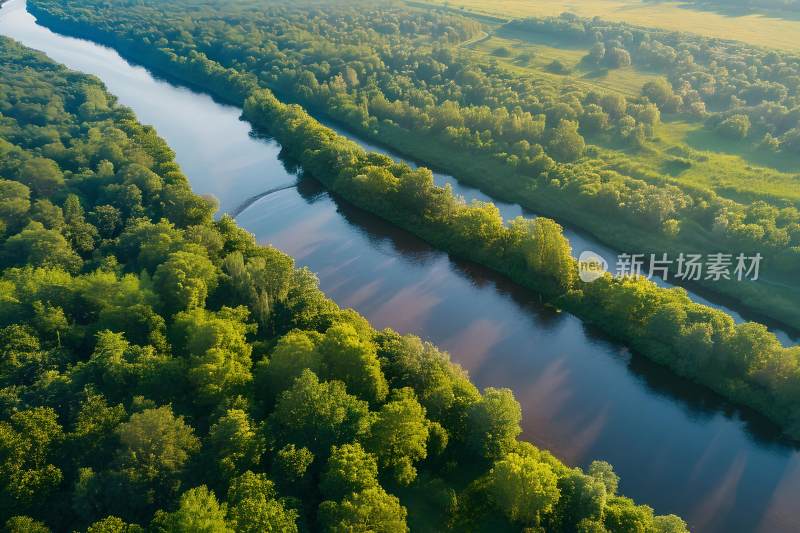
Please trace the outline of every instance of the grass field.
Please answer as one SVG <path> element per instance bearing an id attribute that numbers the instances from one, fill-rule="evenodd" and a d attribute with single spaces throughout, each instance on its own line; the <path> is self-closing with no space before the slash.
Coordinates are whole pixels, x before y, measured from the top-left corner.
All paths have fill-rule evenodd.
<path id="1" fill-rule="evenodd" d="M 746 204 L 759 199 L 778 206 L 785 206 L 787 201 L 800 208 L 800 157 L 770 153 L 759 149 L 750 141 L 733 141 L 725 139 L 704 127 L 702 123 L 681 118 L 668 118 L 657 128 L 655 141 L 649 142 L 645 150 L 633 150 L 621 148 L 596 139 L 589 139 L 603 148 L 601 158 L 617 163 L 614 167 L 627 174 L 651 181 L 659 181 L 665 178 L 673 183 L 708 188 L 722 196 Z"/>
<path id="2" fill-rule="evenodd" d="M 669 30 L 688 31 L 712 37 L 737 40 L 756 45 L 789 50 L 800 50 L 800 20 L 760 14 L 735 14 L 701 10 L 682 2 L 647 2 L 640 0 L 423 0 L 432 4 L 445 5 L 478 13 L 511 18 L 519 18 L 529 16 L 553 16 L 567 11 L 586 17 L 598 16 L 608 20 L 622 21 L 640 26 L 664 28 Z"/>
<path id="3" fill-rule="evenodd" d="M 580 61 L 589 52 L 588 48 L 576 47 L 546 39 L 538 40 L 530 35 L 502 29 L 487 39 L 468 46 L 482 60 L 493 59 L 515 73 L 549 79 L 556 84 L 576 82 L 587 87 L 615 91 L 628 96 L 640 94 L 641 87 L 647 82 L 660 76 L 641 71 L 633 67 L 610 70 L 606 69 L 586 68 Z M 557 59 L 569 70 L 566 74 L 554 74 L 546 68 Z M 510 57 L 499 57 L 494 53 L 499 48 L 505 48 L 513 51 Z M 528 61 L 521 60 L 527 53 L 533 58 Z"/>
<path id="4" fill-rule="evenodd" d="M 662 172 L 669 173 L 667 165 L 671 155 L 685 145 L 697 153 L 691 167 L 673 175 L 683 183 L 705 186 L 716 191 L 721 195 L 747 204 L 758 198 L 778 204 L 782 203 L 780 199 L 788 199 L 800 207 L 800 157 L 790 155 L 774 154 L 758 148 L 751 140 L 735 141 L 725 139 L 704 127 L 701 123 L 676 120 L 664 123 L 658 132 L 659 142 L 654 144 L 661 156 L 658 164 Z"/>

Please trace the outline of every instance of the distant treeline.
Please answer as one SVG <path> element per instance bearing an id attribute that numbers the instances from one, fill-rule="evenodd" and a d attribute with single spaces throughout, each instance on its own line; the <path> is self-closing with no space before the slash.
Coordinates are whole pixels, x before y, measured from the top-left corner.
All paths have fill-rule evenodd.
<path id="1" fill-rule="evenodd" d="M 729 10 L 738 8 L 753 9 L 766 9 L 791 12 L 796 12 L 800 11 L 800 0 L 693 0 L 689 2 L 703 8 L 717 8 L 725 10 Z"/>

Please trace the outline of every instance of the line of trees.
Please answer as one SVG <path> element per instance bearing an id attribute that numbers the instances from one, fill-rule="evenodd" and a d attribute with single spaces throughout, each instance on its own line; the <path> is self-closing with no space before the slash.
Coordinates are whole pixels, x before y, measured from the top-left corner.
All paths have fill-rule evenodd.
<path id="1" fill-rule="evenodd" d="M 193 194 L 166 143 L 111 96 L 96 78 L 70 72 L 41 55 L 0 36 L 0 452 L 0 522 L 10 532 L 85 531 L 370 531 L 392 533 L 407 531 L 410 505 L 392 493 L 402 492 L 410 501 L 434 502 L 431 528 L 462 531 L 484 527 L 512 531 L 524 528 L 553 531 L 686 532 L 686 524 L 676 516 L 654 516 L 653 510 L 617 494 L 618 479 L 608 463 L 595 462 L 586 471 L 566 466 L 549 453 L 519 440 L 521 409 L 508 389 L 477 390 L 464 371 L 434 346 L 390 330 L 376 331 L 354 311 L 340 309 L 319 290 L 315 276 L 278 250 L 260 246 L 228 216 L 214 222 L 215 204 Z"/>

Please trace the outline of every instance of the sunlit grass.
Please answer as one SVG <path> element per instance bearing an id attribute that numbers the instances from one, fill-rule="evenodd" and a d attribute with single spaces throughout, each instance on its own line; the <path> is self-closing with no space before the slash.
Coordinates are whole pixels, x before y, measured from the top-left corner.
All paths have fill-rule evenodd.
<path id="1" fill-rule="evenodd" d="M 554 16 L 564 12 L 571 12 L 584 17 L 599 16 L 607 20 L 622 21 L 640 26 L 655 27 L 676 31 L 689 31 L 711 37 L 740 40 L 751 44 L 790 50 L 800 50 L 800 20 L 793 20 L 759 14 L 736 14 L 707 11 L 693 8 L 682 2 L 645 2 L 640 0 L 464 0 L 423 0 L 432 3 L 497 16 L 516 18 L 531 16 Z"/>
<path id="2" fill-rule="evenodd" d="M 562 43 L 549 43 L 545 40 L 538 41 L 527 35 L 502 29 L 488 39 L 468 47 L 482 60 L 495 60 L 506 68 L 520 75 L 533 75 L 551 80 L 557 84 L 565 82 L 578 83 L 590 89 L 594 88 L 618 92 L 627 96 L 638 95 L 646 82 L 659 77 L 654 74 L 643 72 L 633 67 L 617 69 L 609 69 L 587 66 L 580 61 L 588 53 L 588 49 L 581 47 L 567 47 Z M 548 67 L 554 61 L 560 61 L 567 69 L 566 74 L 556 74 L 549 71 Z M 507 48 L 513 54 L 507 58 L 496 55 L 497 48 Z"/>

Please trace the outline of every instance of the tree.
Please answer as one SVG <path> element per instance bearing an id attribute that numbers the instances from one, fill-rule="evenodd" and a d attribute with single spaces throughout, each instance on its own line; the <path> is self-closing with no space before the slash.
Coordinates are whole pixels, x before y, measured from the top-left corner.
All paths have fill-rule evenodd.
<path id="1" fill-rule="evenodd" d="M 487 459 L 492 460 L 502 457 L 514 448 L 517 436 L 521 433 L 521 408 L 509 389 L 503 389 L 487 388 L 481 400 L 471 406 L 468 413 L 469 419 L 468 427 L 470 432 L 469 444 L 472 450 L 479 455 Z"/>
<path id="2" fill-rule="evenodd" d="M 615 495 L 617 491 L 619 480 L 619 476 L 613 471 L 613 467 L 608 463 L 604 461 L 592 461 L 588 470 L 588 475 L 600 481 L 604 484 L 606 491 L 609 496 Z"/>
<path id="3" fill-rule="evenodd" d="M 572 284 L 574 277 L 574 262 L 569 241 L 563 236 L 563 228 L 553 220 L 543 217 L 530 218 L 518 217 L 509 224 L 509 236 L 521 256 L 524 265 L 523 272 L 527 275 L 533 277 L 532 282 L 538 284 L 543 290 L 557 294 L 564 293 Z"/>
<path id="4" fill-rule="evenodd" d="M 400 484 L 410 484 L 416 477 L 416 470 L 412 464 L 427 457 L 427 443 L 429 435 L 429 423 L 425 416 L 425 409 L 418 402 L 411 388 L 393 390 L 392 400 L 382 406 L 370 429 L 370 435 L 368 439 L 368 449 L 378 457 L 381 467 L 393 470 L 395 477 Z"/>
<path id="5" fill-rule="evenodd" d="M 318 375 L 323 373 L 323 360 L 318 348 L 323 336 L 317 332 L 294 330 L 280 338 L 269 359 L 262 360 L 257 366 L 255 390 L 258 395 L 264 397 L 271 403 L 278 394 L 290 386 L 303 370 L 308 369 Z"/>
<path id="6" fill-rule="evenodd" d="M 108 239 L 116 237 L 123 224 L 122 214 L 120 210 L 112 205 L 104 204 L 95 207 L 90 216 L 101 237 Z"/>
<path id="7" fill-rule="evenodd" d="M 50 494 L 57 489 L 63 478 L 62 471 L 52 461 L 55 450 L 63 438 L 62 429 L 57 420 L 57 413 L 50 407 L 38 407 L 17 412 L 11 415 L 7 421 L 0 421 L 0 497 L 0 516 L 6 516 L 30 510 L 36 510 L 47 501 Z"/>
<path id="8" fill-rule="evenodd" d="M 89 252 L 94 249 L 96 239 L 98 235 L 97 229 L 85 220 L 83 208 L 77 195 L 71 194 L 67 196 L 63 209 L 65 225 L 64 230 L 64 234 L 74 249 L 79 252 L 84 253 Z"/>
<path id="9" fill-rule="evenodd" d="M 554 60 L 546 66 L 547 71 L 557 74 L 565 74 L 569 72 L 569 70 L 567 66 L 563 64 L 560 60 Z"/>
<path id="10" fill-rule="evenodd" d="M 3 383 L 22 385 L 30 382 L 37 377 L 48 359 L 46 353 L 42 350 L 40 341 L 31 327 L 16 324 L 12 324 L 0 329 L 0 374 L 3 378 Z"/>
<path id="11" fill-rule="evenodd" d="M 6 225 L 2 229 L 15 226 L 20 222 L 22 218 L 29 210 L 31 205 L 30 200 L 30 189 L 23 184 L 15 181 L 0 179 L 0 219 Z"/>
<path id="12" fill-rule="evenodd" d="M 722 135 L 731 139 L 740 140 L 746 138 L 750 130 L 751 125 L 749 117 L 747 115 L 735 114 L 722 121 L 717 127 L 717 131 Z"/>
<path id="13" fill-rule="evenodd" d="M 269 427 L 277 442 L 282 444 L 291 442 L 311 450 L 315 457 L 325 459 L 333 445 L 350 442 L 357 437 L 365 435 L 369 426 L 369 410 L 366 402 L 348 394 L 343 383 L 337 381 L 329 382 L 320 382 L 315 374 L 309 370 L 304 370 L 291 387 L 280 395 L 274 411 L 268 420 Z"/>
<path id="14" fill-rule="evenodd" d="M 606 53 L 606 48 L 603 42 L 597 42 L 593 44 L 587 57 L 589 61 L 595 64 L 600 64 L 604 60 Z"/>
<path id="15" fill-rule="evenodd" d="M 13 265 L 23 265 L 28 264 L 36 266 L 62 268 L 73 273 L 81 268 L 82 262 L 81 258 L 76 254 L 62 234 L 54 230 L 45 229 L 41 223 L 32 220 L 24 230 L 8 239 L 5 243 L 3 249 L 6 263 Z"/>
<path id="16" fill-rule="evenodd" d="M 551 511 L 558 501 L 560 494 L 557 484 L 557 476 L 548 465 L 530 457 L 524 457 L 515 453 L 511 453 L 495 463 L 488 475 L 487 491 L 490 498 L 501 511 L 513 521 L 528 525 L 538 525 L 543 516 Z"/>
<path id="17" fill-rule="evenodd" d="M 588 133 L 598 133 L 607 129 L 609 125 L 609 116 L 598 104 L 590 104 L 584 107 L 584 114 L 580 120 L 580 125 L 582 130 Z"/>
<path id="18" fill-rule="evenodd" d="M 75 464 L 86 466 L 104 467 L 110 463 L 113 455 L 115 442 L 115 429 L 127 418 L 127 414 L 122 403 L 111 407 L 104 396 L 87 390 L 86 397 L 81 403 L 74 427 L 68 437 L 72 444 Z"/>
<path id="19" fill-rule="evenodd" d="M 120 518 L 115 516 L 109 516 L 94 523 L 87 527 L 86 533 L 144 533 L 145 529 L 136 524 L 131 524 L 127 523 Z"/>
<path id="20" fill-rule="evenodd" d="M 246 335 L 254 331 L 254 326 L 246 322 L 250 313 L 244 306 L 233 308 L 223 307 L 218 313 L 197 308 L 176 314 L 172 329 L 173 345 L 189 357 L 188 377 L 200 395 L 200 399 L 205 402 L 216 401 L 227 395 L 234 395 L 253 378 L 250 371 L 251 365 L 252 346 L 247 342 Z"/>
<path id="21" fill-rule="evenodd" d="M 162 178 L 149 169 L 137 163 L 133 163 L 128 165 L 118 173 L 118 177 L 125 185 L 134 185 L 142 192 L 145 197 L 150 198 L 157 197 L 163 187 Z"/>
<path id="22" fill-rule="evenodd" d="M 299 530 L 296 524 L 298 516 L 297 510 L 287 508 L 282 502 L 277 500 L 274 485 L 264 474 L 258 474 L 248 471 L 231 481 L 228 493 L 228 518 L 231 526 L 239 533 L 295 533 Z"/>
<path id="23" fill-rule="evenodd" d="M 4 530 L 8 533 L 50 533 L 51 530 L 43 523 L 27 516 L 21 515 L 23 516 L 13 516 L 6 521 Z"/>
<path id="24" fill-rule="evenodd" d="M 604 524 L 607 530 L 636 533 L 644 533 L 653 530 L 653 509 L 647 506 L 636 506 L 633 501 L 628 498 L 618 496 L 610 499 L 605 509 Z"/>
<path id="25" fill-rule="evenodd" d="M 203 307 L 209 294 L 216 287 L 218 276 L 217 269 L 207 257 L 196 253 L 185 251 L 178 251 L 170 254 L 166 261 L 157 267 L 153 280 L 156 288 L 161 296 L 168 314 L 172 315 L 180 311 Z"/>
<path id="26" fill-rule="evenodd" d="M 320 480 L 320 490 L 324 498 L 328 500 L 339 501 L 349 494 L 359 492 L 369 488 L 378 487 L 378 469 L 377 458 L 363 449 L 359 443 L 353 443 L 332 447 L 330 456 L 328 460 L 327 467 Z"/>
<path id="27" fill-rule="evenodd" d="M 273 460 L 272 468 L 275 478 L 279 483 L 282 488 L 301 494 L 308 489 L 310 473 L 310 469 L 314 461 L 314 455 L 310 450 L 304 447 L 298 448 L 293 443 L 289 443 L 278 450 Z"/>
<path id="28" fill-rule="evenodd" d="M 601 521 L 607 498 L 606 488 L 602 481 L 574 469 L 565 475 L 559 477 L 557 484 L 560 495 L 558 502 L 554 510 L 554 521 L 558 524 L 559 531 L 572 531 L 582 522 L 589 520 L 597 522 Z"/>
<path id="29" fill-rule="evenodd" d="M 349 324 L 341 323 L 329 328 L 321 342 L 318 349 L 323 358 L 326 369 L 325 375 L 330 378 L 342 381 L 347 385 L 349 391 L 355 395 L 372 403 L 377 403 L 384 400 L 388 391 L 388 386 L 380 367 L 375 346 L 371 340 L 361 338 L 356 330 Z"/>
<path id="30" fill-rule="evenodd" d="M 686 522 L 676 515 L 665 515 L 661 516 L 655 516 L 653 520 L 653 527 L 652 531 L 655 533 L 688 533 L 689 531 Z"/>
<path id="31" fill-rule="evenodd" d="M 46 199 L 38 199 L 33 204 L 30 210 L 30 214 L 31 220 L 39 222 L 48 230 L 55 230 L 62 231 L 64 224 L 63 210 Z"/>
<path id="32" fill-rule="evenodd" d="M 173 494 L 179 486 L 178 482 L 190 457 L 199 450 L 200 444 L 191 427 L 185 423 L 182 417 L 175 417 L 170 406 L 162 406 L 133 414 L 128 422 L 121 424 L 116 431 L 120 444 L 116 454 L 115 466 L 131 484 L 140 486 L 149 493 L 148 499 L 156 504 L 168 501 L 167 497 Z"/>
<path id="33" fill-rule="evenodd" d="M 207 440 L 206 451 L 216 466 L 218 473 L 218 479 L 223 483 L 251 467 L 258 465 L 265 448 L 262 436 L 245 411 L 238 409 L 230 409 L 210 428 Z"/>
<path id="34" fill-rule="evenodd" d="M 578 123 L 562 119 L 556 127 L 552 131 L 548 145 L 549 152 L 559 161 L 568 162 L 574 161 L 583 155 L 585 148 L 585 141 L 578 131 Z"/>
<path id="35" fill-rule="evenodd" d="M 642 95 L 646 97 L 657 106 L 662 111 L 668 113 L 673 113 L 677 111 L 681 103 L 680 97 L 673 92 L 673 88 L 667 80 L 663 78 L 659 78 L 645 83 L 642 88 Z"/>
<path id="36" fill-rule="evenodd" d="M 57 191 L 64 186 L 64 177 L 62 172 L 57 163 L 50 159 L 39 157 L 35 157 L 26 161 L 21 167 L 19 171 L 19 181 L 29 187 L 36 196 L 46 198 L 51 196 Z"/>
<path id="37" fill-rule="evenodd" d="M 627 108 L 627 101 L 625 97 L 616 93 L 608 93 L 603 95 L 600 101 L 601 107 L 614 119 L 618 119 L 626 114 Z"/>
<path id="38" fill-rule="evenodd" d="M 226 522 L 227 505 L 219 503 L 214 494 L 205 485 L 188 490 L 181 495 L 179 506 L 175 512 L 169 513 L 160 510 L 156 513 L 150 526 L 150 530 L 161 533 L 233 533 L 233 529 Z"/>
<path id="39" fill-rule="evenodd" d="M 623 48 L 614 47 L 606 53 L 606 62 L 613 68 L 618 68 L 630 66 L 632 62 L 630 53 Z"/>
<path id="40" fill-rule="evenodd" d="M 380 533 L 404 533 L 408 531 L 406 520 L 407 512 L 405 507 L 401 506 L 398 498 L 386 493 L 381 487 L 374 487 L 346 496 L 341 502 L 325 501 L 319 506 L 318 519 L 323 531 L 334 533 L 357 531 Z"/>

